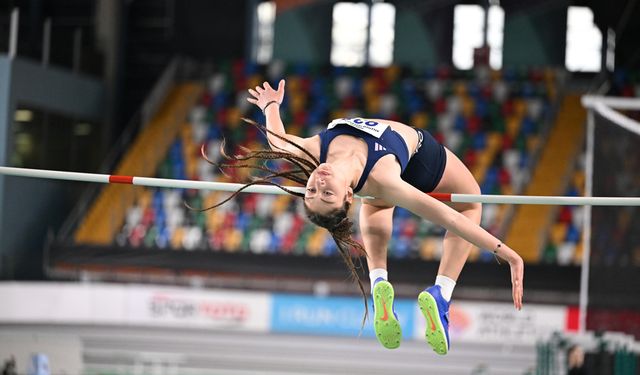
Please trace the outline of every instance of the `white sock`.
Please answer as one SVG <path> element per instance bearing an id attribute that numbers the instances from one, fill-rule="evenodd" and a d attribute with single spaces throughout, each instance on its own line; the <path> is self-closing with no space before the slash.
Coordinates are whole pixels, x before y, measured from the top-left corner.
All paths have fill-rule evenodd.
<path id="1" fill-rule="evenodd" d="M 437 275 L 435 285 L 439 285 L 441 288 L 441 293 L 445 300 L 448 302 L 451 300 L 452 294 L 456 284 L 454 280 L 446 276 L 442 275 Z"/>
<path id="2" fill-rule="evenodd" d="M 388 280 L 388 272 L 386 269 L 380 268 L 376 268 L 371 270 L 369 274 L 371 286 L 371 294 L 373 294 L 373 289 L 374 283 L 377 279 L 381 277 L 385 280 Z"/>

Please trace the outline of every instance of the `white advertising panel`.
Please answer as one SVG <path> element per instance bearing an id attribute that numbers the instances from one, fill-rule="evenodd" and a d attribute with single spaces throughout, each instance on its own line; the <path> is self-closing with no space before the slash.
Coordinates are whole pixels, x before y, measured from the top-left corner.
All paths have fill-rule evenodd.
<path id="1" fill-rule="evenodd" d="M 516 310 L 510 303 L 453 302 L 450 309 L 450 325 L 449 332 L 451 341 L 519 343 L 533 344 L 540 337 L 555 331 L 565 331 L 567 316 L 567 307 L 526 304 L 520 312 Z M 416 306 L 416 312 L 415 338 L 424 339 L 426 323 L 420 311 Z"/>
<path id="2" fill-rule="evenodd" d="M 270 319 L 270 297 L 264 293 L 233 292 L 227 291 L 205 292 L 194 292 L 171 288 L 169 289 L 140 289 L 130 290 L 127 297 L 128 322 L 136 324 L 164 325 L 186 327 L 204 327 L 239 330 L 260 331 L 268 331 Z"/>
<path id="3" fill-rule="evenodd" d="M 270 323 L 271 299 L 270 294 L 239 291 L 227 291 L 139 285 L 62 283 L 0 283 L 0 300 L 2 304 L 0 311 L 0 323 L 47 323 L 142 325 L 242 330 L 255 331 L 267 331 Z"/>

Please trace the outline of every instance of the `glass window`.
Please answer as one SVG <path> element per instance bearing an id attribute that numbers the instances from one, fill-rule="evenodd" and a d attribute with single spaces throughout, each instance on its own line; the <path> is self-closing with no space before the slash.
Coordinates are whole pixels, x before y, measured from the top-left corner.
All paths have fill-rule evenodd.
<path id="1" fill-rule="evenodd" d="M 275 2 L 271 1 L 259 3 L 256 9 L 256 17 L 255 52 L 255 59 L 257 63 L 264 64 L 268 63 L 272 59 L 274 44 L 274 28 L 276 8 Z"/>
<path id="2" fill-rule="evenodd" d="M 361 3 L 335 3 L 333 10 L 332 45 L 330 60 L 332 64 L 338 66 L 363 66 L 365 62 L 365 57 L 368 27 L 369 23 L 368 18 L 368 5 Z"/>
<path id="3" fill-rule="evenodd" d="M 27 106 L 19 106 L 14 115 L 11 137 L 10 157 L 9 161 L 11 166 L 29 168 L 80 171 L 91 171 L 95 169 L 99 161 L 99 147 L 95 147 L 99 141 L 99 133 L 91 122 L 83 121 L 77 119 Z"/>
<path id="4" fill-rule="evenodd" d="M 478 5 L 457 5 L 454 9 L 454 26 L 452 59 L 455 67 L 462 70 L 468 70 L 474 67 L 474 53 L 477 48 L 483 47 L 485 38 L 485 9 Z M 500 69 L 502 66 L 503 34 L 505 15 L 504 10 L 498 5 L 491 5 L 488 9 L 486 16 L 487 24 L 486 33 L 486 38 L 489 49 L 489 65 L 494 69 Z"/>
<path id="5" fill-rule="evenodd" d="M 333 13 L 331 63 L 336 66 L 358 67 L 367 64 L 374 66 L 389 66 L 393 61 L 393 48 L 395 33 L 395 6 L 387 3 L 375 3 L 370 7 L 365 3 L 346 3 L 342 2 L 334 4 Z M 369 17 L 372 23 L 369 26 Z M 367 60 L 367 50 L 369 55 Z"/>
<path id="6" fill-rule="evenodd" d="M 490 67 L 497 70 L 502 67 L 503 34 L 505 14 L 503 9 L 499 6 L 495 5 L 490 5 L 488 14 L 487 43 L 490 49 L 489 61 Z"/>
<path id="7" fill-rule="evenodd" d="M 393 49 L 395 33 L 395 6 L 387 3 L 376 3 L 372 6 L 369 54 L 369 62 L 371 66 L 382 67 L 391 65 L 393 61 Z"/>
<path id="8" fill-rule="evenodd" d="M 482 47 L 484 40 L 484 11 L 482 7 L 478 5 L 457 5 L 454 9 L 454 22 L 452 61 L 455 67 L 462 70 L 467 70 L 472 68 L 474 64 L 474 49 Z"/>
<path id="9" fill-rule="evenodd" d="M 603 39 L 601 32 L 594 23 L 593 18 L 593 12 L 587 7 L 571 6 L 568 8 L 565 65 L 569 71 L 592 72 L 596 72 L 600 70 L 601 66 L 601 51 Z"/>

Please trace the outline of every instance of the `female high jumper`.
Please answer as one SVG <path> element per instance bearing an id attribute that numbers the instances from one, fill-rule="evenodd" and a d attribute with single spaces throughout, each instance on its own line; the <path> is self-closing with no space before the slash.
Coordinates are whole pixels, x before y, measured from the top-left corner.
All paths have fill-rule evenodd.
<path id="1" fill-rule="evenodd" d="M 448 314 L 452 293 L 462 269 L 473 246 L 488 250 L 508 262 L 511 271 L 512 295 L 515 308 L 519 310 L 522 306 L 524 267 L 523 259 L 513 250 L 480 226 L 481 203 L 453 203 L 449 206 L 424 193 L 431 192 L 449 192 L 479 194 L 480 189 L 472 174 L 454 154 L 436 141 L 428 132 L 398 122 L 378 119 L 346 118 L 333 120 L 320 134 L 305 138 L 286 133 L 279 111 L 285 92 L 285 81 L 281 80 L 275 90 L 267 82 L 248 91 L 251 96 L 247 100 L 260 108 L 266 117 L 266 127 L 260 127 L 265 131 L 271 150 L 247 151 L 246 155 L 226 157 L 236 160 L 261 159 L 283 159 L 292 163 L 295 169 L 287 171 L 275 171 L 263 166 L 270 174 L 247 185 L 258 183 L 274 184 L 303 199 L 307 216 L 312 222 L 325 228 L 331 233 L 343 258 L 357 281 L 366 304 L 366 296 L 349 251 L 352 247 L 366 255 L 374 304 L 374 329 L 378 340 L 386 348 L 392 349 L 400 346 L 401 328 L 396 315 L 393 311 L 394 289 L 387 279 L 387 248 L 392 232 L 394 206 L 400 206 L 427 220 L 442 226 L 447 230 L 443 243 L 443 252 L 435 284 L 422 291 L 418 297 L 418 304 L 426 320 L 426 340 L 436 353 L 444 355 L 449 351 Z M 359 223 L 364 246 L 351 238 L 352 223 L 347 214 L 355 195 L 374 198 L 362 200 Z M 283 177 L 307 186 L 304 194 L 291 191 L 271 180 Z"/>

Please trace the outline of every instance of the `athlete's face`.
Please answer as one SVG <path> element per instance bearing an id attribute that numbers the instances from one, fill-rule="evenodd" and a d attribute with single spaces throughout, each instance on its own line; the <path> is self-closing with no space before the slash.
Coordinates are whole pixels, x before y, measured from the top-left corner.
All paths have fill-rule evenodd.
<path id="1" fill-rule="evenodd" d="M 305 202 L 307 208 L 313 212 L 323 215 L 342 207 L 346 201 L 352 202 L 353 196 L 353 191 L 345 177 L 340 174 L 327 163 L 321 163 L 311 174 L 306 185 Z"/>

